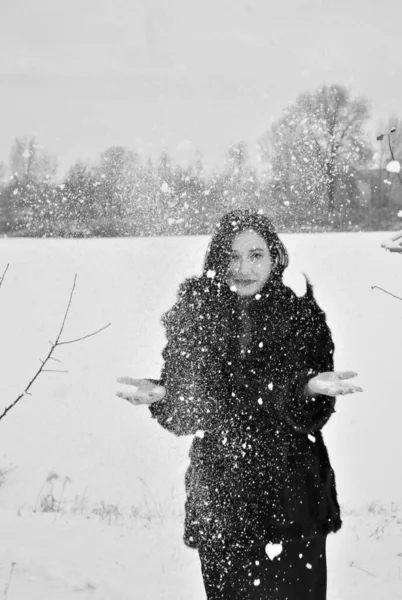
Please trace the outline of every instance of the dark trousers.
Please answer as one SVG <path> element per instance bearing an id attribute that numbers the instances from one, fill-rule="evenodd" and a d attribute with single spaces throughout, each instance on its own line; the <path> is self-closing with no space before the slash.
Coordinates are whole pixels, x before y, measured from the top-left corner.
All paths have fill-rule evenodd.
<path id="1" fill-rule="evenodd" d="M 326 556 L 326 535 L 305 541 L 293 541 L 284 543 L 281 554 L 271 560 L 266 554 L 264 546 L 236 555 L 217 546 L 212 544 L 207 547 L 199 549 L 199 553 L 204 584 L 208 600 L 326 600 L 327 579 Z"/>

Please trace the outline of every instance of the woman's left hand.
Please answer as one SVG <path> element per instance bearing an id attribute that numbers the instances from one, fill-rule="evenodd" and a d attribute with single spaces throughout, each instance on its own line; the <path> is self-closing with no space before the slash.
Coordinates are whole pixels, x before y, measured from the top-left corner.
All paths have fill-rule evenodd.
<path id="1" fill-rule="evenodd" d="M 352 384 L 347 380 L 356 376 L 357 376 L 357 373 L 350 371 L 335 371 L 333 372 L 323 372 L 310 379 L 306 386 L 305 390 L 307 394 L 312 396 L 321 394 L 334 397 L 340 395 L 350 394 L 363 391 L 361 387 Z"/>
<path id="2" fill-rule="evenodd" d="M 382 247 L 391 252 L 393 252 L 402 253 L 402 230 L 395 233 L 387 239 L 382 242 L 381 245 Z"/>

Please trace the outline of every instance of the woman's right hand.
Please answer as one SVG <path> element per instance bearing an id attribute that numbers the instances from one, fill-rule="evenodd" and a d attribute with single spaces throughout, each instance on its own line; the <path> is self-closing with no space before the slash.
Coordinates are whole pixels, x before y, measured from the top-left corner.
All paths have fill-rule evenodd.
<path id="1" fill-rule="evenodd" d="M 347 381 L 349 379 L 357 376 L 357 373 L 350 371 L 332 371 L 319 373 L 308 381 L 305 389 L 305 393 L 312 396 L 321 395 L 327 395 L 333 397 L 340 395 L 350 394 L 363 391 L 361 387 L 352 384 Z"/>
<path id="2" fill-rule="evenodd" d="M 146 379 L 136 379 L 126 376 L 117 378 L 117 382 L 123 384 L 134 387 L 134 390 L 120 391 L 115 392 L 117 396 L 126 400 L 134 405 L 149 405 L 160 400 L 164 397 L 166 392 L 164 387 L 156 384 Z"/>

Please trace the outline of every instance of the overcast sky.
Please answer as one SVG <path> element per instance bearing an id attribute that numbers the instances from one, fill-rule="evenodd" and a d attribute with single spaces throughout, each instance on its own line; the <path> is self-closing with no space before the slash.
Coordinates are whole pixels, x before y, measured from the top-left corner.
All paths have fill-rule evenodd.
<path id="1" fill-rule="evenodd" d="M 166 146 L 177 160 L 186 159 L 197 147 L 203 152 L 205 162 L 220 163 L 228 144 L 242 139 L 252 145 L 288 103 L 294 101 L 299 93 L 326 83 L 338 82 L 349 86 L 354 95 L 365 95 L 370 102 L 373 135 L 379 119 L 387 119 L 393 112 L 402 117 L 402 0 L 180 0 L 0 0 L 0 100 L 1 112 L 0 161 L 6 162 L 15 136 L 35 135 L 39 143 L 58 157 L 61 174 L 77 159 L 96 160 L 100 152 L 112 145 L 122 145 L 154 155 Z"/>

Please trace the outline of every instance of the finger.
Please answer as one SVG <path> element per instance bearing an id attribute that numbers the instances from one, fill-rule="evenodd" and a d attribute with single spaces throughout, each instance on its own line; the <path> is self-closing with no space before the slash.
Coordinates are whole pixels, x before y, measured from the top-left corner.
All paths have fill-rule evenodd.
<path id="1" fill-rule="evenodd" d="M 397 232 L 396 232 L 392 235 L 388 239 L 394 242 L 402 238 L 402 230 L 401 230 Z"/>
<path id="2" fill-rule="evenodd" d="M 335 388 L 331 387 L 324 390 L 321 390 L 319 393 L 326 396 L 335 397 L 340 393 L 339 388 Z"/>
<path id="3" fill-rule="evenodd" d="M 131 398 L 130 396 L 123 392 L 118 392 L 120 391 L 116 392 L 116 394 L 117 396 L 126 400 L 130 400 Z"/>
<path id="4" fill-rule="evenodd" d="M 340 395 L 341 395 L 351 394 L 359 392 L 363 392 L 363 390 L 361 387 L 357 386 L 350 386 L 346 387 L 343 387 L 339 388 L 338 393 Z"/>
<path id="5" fill-rule="evenodd" d="M 341 395 L 345 395 L 357 392 L 361 392 L 364 390 L 360 387 L 349 384 L 334 383 L 333 385 L 321 386 L 317 389 L 317 393 L 325 395 L 332 397 L 340 396 Z"/>
<path id="6" fill-rule="evenodd" d="M 151 398 L 159 398 L 164 397 L 165 393 L 165 388 L 161 386 L 158 386 L 148 393 L 148 396 Z"/>
<path id="7" fill-rule="evenodd" d="M 137 379 L 127 376 L 121 376 L 123 377 L 119 377 L 115 380 L 119 383 L 136 386 L 140 386 L 142 380 L 141 379 Z"/>
<path id="8" fill-rule="evenodd" d="M 122 392 L 117 392 L 116 395 L 121 398 L 135 405 L 141 404 L 140 403 L 140 399 L 134 396 L 129 395 Z"/>
<path id="9" fill-rule="evenodd" d="M 340 380 L 344 380 L 352 378 L 357 376 L 358 375 L 356 372 L 352 371 L 335 371 L 334 373 Z"/>
<path id="10" fill-rule="evenodd" d="M 352 392 L 363 392 L 363 388 L 359 386 L 354 385 L 350 385 L 352 386 L 349 386 L 349 390 L 350 388 Z"/>
<path id="11" fill-rule="evenodd" d="M 401 244 L 402 242 L 392 241 L 386 240 L 388 241 L 385 241 L 380 245 L 384 248 L 392 252 L 393 251 L 400 251 L 402 248 Z"/>

